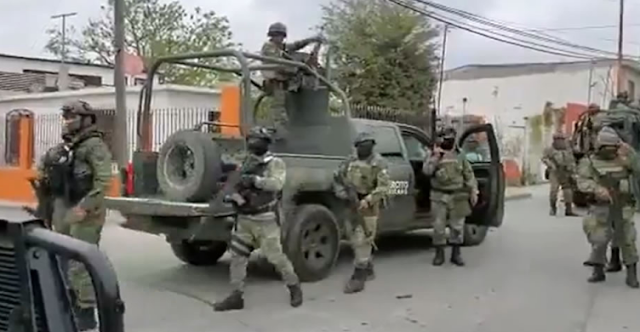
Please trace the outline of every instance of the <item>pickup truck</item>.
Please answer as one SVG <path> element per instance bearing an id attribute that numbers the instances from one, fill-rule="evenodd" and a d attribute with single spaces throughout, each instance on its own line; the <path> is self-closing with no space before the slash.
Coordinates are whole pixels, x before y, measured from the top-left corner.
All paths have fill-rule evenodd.
<path id="1" fill-rule="evenodd" d="M 329 89 L 345 94 L 325 80 L 324 85 L 301 89 L 288 95 L 287 108 L 291 109 L 287 139 L 275 142 L 271 150 L 287 164 L 287 177 L 279 209 L 283 247 L 302 281 L 316 281 L 326 278 L 331 272 L 337 259 L 343 234 L 348 206 L 333 194 L 333 172 L 352 151 L 353 140 L 358 133 L 366 130 L 373 134 L 377 142 L 376 151 L 387 159 L 392 180 L 389 203 L 380 216 L 378 236 L 430 228 L 433 220 L 429 203 L 430 181 L 421 171 L 427 149 L 433 145 L 432 135 L 414 126 L 392 122 L 353 118 L 348 111 L 339 116 L 328 111 Z M 232 138 L 196 129 L 179 131 L 170 136 L 159 151 L 135 151 L 133 159 L 133 192 L 129 196 L 107 198 L 108 208 L 119 211 L 126 219 L 122 226 L 130 229 L 164 236 L 179 259 L 191 265 L 214 265 L 225 252 L 235 222 L 235 212 L 231 206 L 221 202 L 219 194 L 244 153 L 242 137 Z M 486 158 L 471 164 L 480 186 L 479 200 L 467 222 L 464 235 L 466 245 L 477 245 L 483 242 L 490 227 L 500 227 L 503 218 L 505 182 L 495 132 L 489 123 L 469 128 L 459 135 L 458 147 L 463 147 L 466 139 L 473 135 L 484 137 L 488 150 Z M 242 52 L 241 57 L 256 57 L 263 61 L 284 62 Z M 183 61 L 187 56 L 175 56 L 158 61 Z M 302 65 L 307 75 L 319 75 Z M 153 84 L 153 69 L 146 84 Z M 148 99 L 152 86 L 144 89 Z M 190 153 L 176 153 L 184 148 Z M 179 165 L 187 170 L 177 171 Z"/>

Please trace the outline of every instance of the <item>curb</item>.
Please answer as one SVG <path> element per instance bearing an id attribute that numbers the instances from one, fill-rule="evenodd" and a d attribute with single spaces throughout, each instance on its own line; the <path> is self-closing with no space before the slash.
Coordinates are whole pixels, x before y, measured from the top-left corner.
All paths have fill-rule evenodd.
<path id="1" fill-rule="evenodd" d="M 532 194 L 530 193 L 517 193 L 519 194 L 514 194 L 507 196 L 505 196 L 505 201 L 520 200 L 527 199 L 532 197 Z"/>

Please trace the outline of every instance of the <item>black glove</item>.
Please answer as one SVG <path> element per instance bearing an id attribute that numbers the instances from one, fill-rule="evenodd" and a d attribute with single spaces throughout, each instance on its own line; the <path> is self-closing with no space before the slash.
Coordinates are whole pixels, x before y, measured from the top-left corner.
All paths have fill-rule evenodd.
<path id="1" fill-rule="evenodd" d="M 250 187 L 254 186 L 256 181 L 257 177 L 253 175 L 242 175 L 241 180 L 241 185 L 244 187 Z"/>

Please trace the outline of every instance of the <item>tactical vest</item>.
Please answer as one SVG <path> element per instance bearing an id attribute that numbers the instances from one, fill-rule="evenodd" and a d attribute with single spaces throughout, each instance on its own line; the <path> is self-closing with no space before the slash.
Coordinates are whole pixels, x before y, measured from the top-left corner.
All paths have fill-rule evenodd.
<path id="1" fill-rule="evenodd" d="M 57 152 L 54 158 L 48 158 L 45 162 L 45 168 L 53 196 L 59 198 L 64 198 L 69 204 L 73 205 L 78 203 L 90 192 L 93 186 L 93 171 L 91 167 L 84 158 L 77 158 L 76 152 L 81 143 L 96 135 L 89 135 L 71 144 L 64 144 Z"/>
<path id="2" fill-rule="evenodd" d="M 237 189 L 238 193 L 245 199 L 246 203 L 238 207 L 238 214 L 252 215 L 275 211 L 278 200 L 280 196 L 280 192 L 265 191 L 254 186 L 245 187 L 241 184 L 238 184 Z M 243 165 L 241 171 L 241 175 L 249 175 L 263 177 L 273 157 L 268 157 L 264 160 L 259 162 L 254 162 L 248 165 Z"/>
<path id="3" fill-rule="evenodd" d="M 611 185 L 611 183 L 615 183 L 617 187 L 616 190 L 620 193 L 621 199 L 625 202 L 633 202 L 633 190 L 631 186 L 631 175 L 628 169 L 622 165 L 619 159 L 605 160 L 598 158 L 589 157 L 591 164 L 591 166 L 597 178 L 596 182 L 600 185 L 607 187 Z"/>
<path id="4" fill-rule="evenodd" d="M 431 181 L 432 189 L 447 193 L 452 193 L 462 191 L 464 188 L 463 163 L 463 157 L 460 155 L 449 153 L 445 153 L 440 161 L 439 161 Z"/>
<path id="5" fill-rule="evenodd" d="M 549 157 L 556 166 L 559 171 L 568 170 L 571 165 L 570 165 L 573 161 L 571 157 L 572 152 L 568 149 L 563 150 L 553 149 L 550 153 Z"/>

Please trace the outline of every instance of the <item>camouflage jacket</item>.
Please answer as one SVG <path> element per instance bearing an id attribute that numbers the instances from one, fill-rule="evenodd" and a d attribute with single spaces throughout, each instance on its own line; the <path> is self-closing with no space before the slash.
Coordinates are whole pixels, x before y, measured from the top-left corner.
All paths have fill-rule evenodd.
<path id="1" fill-rule="evenodd" d="M 593 194 L 600 190 L 604 189 L 608 191 L 609 189 L 603 180 L 607 177 L 609 177 L 619 182 L 617 191 L 628 199 L 633 198 L 633 192 L 632 175 L 636 176 L 640 174 L 640 161 L 636 152 L 630 150 L 627 157 L 618 157 L 612 160 L 605 160 L 598 157 L 596 153 L 581 159 L 577 169 L 577 186 L 580 191 Z M 597 195 L 595 195 L 596 201 L 601 204 L 606 203 L 598 199 Z"/>
<path id="2" fill-rule="evenodd" d="M 279 198 L 279 194 L 283 189 L 286 179 L 286 164 L 281 158 L 275 157 L 272 153 L 268 153 L 262 156 L 249 155 L 247 160 L 244 162 L 255 163 L 265 165 L 264 171 L 260 175 L 256 175 L 256 179 L 253 185 L 256 189 L 267 193 L 266 201 L 270 199 L 277 204 Z M 276 216 L 275 212 L 271 209 L 269 211 L 256 213 L 256 212 L 251 213 L 251 218 L 259 220 L 265 220 L 275 218 Z"/>
<path id="3" fill-rule="evenodd" d="M 368 160 L 360 160 L 354 155 L 349 156 L 338 168 L 335 172 L 334 176 L 339 178 L 347 184 L 353 187 L 360 197 L 368 202 L 372 208 L 370 212 L 377 213 L 380 206 L 386 199 L 390 186 L 391 182 L 388 170 L 387 162 L 379 153 L 374 153 Z M 347 189 L 338 183 L 334 183 L 334 187 L 336 196 L 343 199 L 347 198 Z"/>
<path id="4" fill-rule="evenodd" d="M 77 206 L 85 210 L 94 210 L 102 207 L 104 203 L 104 198 L 109 188 L 112 172 L 111 168 L 112 162 L 112 157 L 108 147 L 104 141 L 101 133 L 97 131 L 95 127 L 90 127 L 62 143 L 51 149 L 41 158 L 41 162 L 38 166 L 38 174 L 39 178 L 46 177 L 46 166 L 49 162 L 48 158 L 56 158 L 65 146 L 73 151 L 73 157 L 71 176 L 75 185 L 79 185 L 80 182 L 86 183 L 88 189 L 83 197 L 77 202 Z"/>
<path id="5" fill-rule="evenodd" d="M 467 194 L 478 190 L 478 185 L 470 163 L 461 155 L 454 151 L 449 151 L 440 156 L 430 153 L 426 157 L 423 166 L 423 173 L 431 178 L 431 185 L 434 190 L 432 196 L 436 195 L 438 190 L 443 193 L 450 191 L 455 192 L 459 192 Z"/>
<path id="6" fill-rule="evenodd" d="M 544 150 L 541 160 L 549 169 L 551 171 L 556 172 L 560 172 L 564 175 L 565 174 L 574 174 L 576 170 L 575 161 L 572 150 L 567 148 L 567 149 L 560 150 L 550 147 Z"/>
<path id="7" fill-rule="evenodd" d="M 261 51 L 261 55 L 270 57 L 281 58 L 287 58 L 287 54 L 290 53 L 295 52 L 305 47 L 311 43 L 311 41 L 307 39 L 297 41 L 290 43 L 286 43 L 282 45 L 279 45 L 269 40 L 262 45 Z M 271 70 L 262 70 L 262 74 L 265 79 L 287 80 L 290 75 L 288 72 L 295 69 L 284 67 L 280 70 L 275 71 Z"/>

